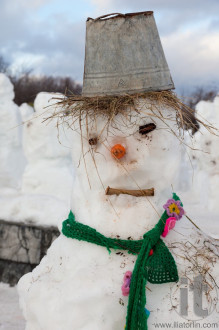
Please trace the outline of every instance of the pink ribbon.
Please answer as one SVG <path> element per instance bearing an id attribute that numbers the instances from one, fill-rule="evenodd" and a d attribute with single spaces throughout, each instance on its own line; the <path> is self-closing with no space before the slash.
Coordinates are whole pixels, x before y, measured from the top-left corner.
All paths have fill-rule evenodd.
<path id="1" fill-rule="evenodd" d="M 132 273 L 131 271 L 127 271 L 124 276 L 123 281 L 123 283 L 122 288 L 121 286 L 123 296 L 128 296 L 129 294 L 130 289 L 130 285 Z"/>
<path id="2" fill-rule="evenodd" d="M 166 222 L 163 233 L 162 232 L 162 237 L 166 237 L 169 231 L 175 227 L 176 219 L 175 217 L 169 217 L 166 221 Z"/>

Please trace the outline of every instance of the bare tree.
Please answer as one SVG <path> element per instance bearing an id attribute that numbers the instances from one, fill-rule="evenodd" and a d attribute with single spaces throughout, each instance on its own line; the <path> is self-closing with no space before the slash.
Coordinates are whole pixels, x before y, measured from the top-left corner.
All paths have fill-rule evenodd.
<path id="1" fill-rule="evenodd" d="M 215 87 L 211 88 L 207 87 L 196 87 L 196 89 L 192 92 L 190 94 L 187 98 L 186 96 L 186 102 L 189 107 L 193 109 L 195 109 L 196 104 L 203 100 L 206 101 L 213 101 L 219 91 L 219 87 L 218 89 Z"/>
<path id="2" fill-rule="evenodd" d="M 14 100 L 16 104 L 20 105 L 25 102 L 31 104 L 32 104 L 36 96 L 40 92 L 57 92 L 65 94 L 66 92 L 76 94 L 80 94 L 82 89 L 81 85 L 75 82 L 72 78 L 68 77 L 59 77 L 47 76 L 37 77 L 28 73 L 27 73 L 22 76 L 18 78 L 16 77 L 11 77 L 12 83 L 14 84 L 15 98 Z"/>
<path id="3" fill-rule="evenodd" d="M 78 83 L 75 82 L 72 78 L 68 77 L 63 77 L 45 76 L 37 77 L 32 74 L 34 68 L 29 68 L 27 64 L 20 67 L 14 75 L 10 71 L 10 63 L 7 62 L 1 54 L 0 57 L 0 72 L 7 74 L 12 82 L 14 86 L 14 90 L 15 94 L 14 102 L 19 105 L 23 103 L 27 103 L 32 104 L 37 94 L 42 91 L 47 92 L 58 92 L 63 94 L 67 93 L 80 94 L 83 87 Z"/>
<path id="4" fill-rule="evenodd" d="M 183 101 L 192 111 L 188 109 L 184 109 L 184 114 L 183 114 L 185 121 L 185 125 L 187 129 L 192 129 L 192 134 L 195 134 L 199 129 L 199 125 L 196 119 L 196 115 L 195 108 L 198 103 L 203 100 L 204 101 L 208 101 L 212 102 L 216 96 L 219 90 L 219 88 L 217 89 L 216 87 L 212 88 L 206 87 L 197 87 L 191 92 L 190 92 L 188 96 L 184 96 L 182 97 Z"/>

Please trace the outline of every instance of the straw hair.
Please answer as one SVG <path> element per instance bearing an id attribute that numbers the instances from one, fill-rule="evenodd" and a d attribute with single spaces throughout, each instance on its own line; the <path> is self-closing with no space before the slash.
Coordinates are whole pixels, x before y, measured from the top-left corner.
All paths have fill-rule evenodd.
<path id="1" fill-rule="evenodd" d="M 86 97 L 78 95 L 66 95 L 63 97 L 52 98 L 58 101 L 57 102 L 54 112 L 47 117 L 44 121 L 54 118 L 58 120 L 57 124 L 58 126 L 66 122 L 72 129 L 76 120 L 80 120 L 80 122 L 84 119 L 90 118 L 93 120 L 98 117 L 103 117 L 106 121 L 105 129 L 111 124 L 115 124 L 117 114 L 122 115 L 126 120 L 134 116 L 138 117 L 141 112 L 146 112 L 141 110 L 143 107 L 150 110 L 150 116 L 160 118 L 172 132 L 175 135 L 180 136 L 185 129 L 191 129 L 193 133 L 197 131 L 200 126 L 203 127 L 213 134 L 217 134 L 217 129 L 207 121 L 196 118 L 194 110 L 185 105 L 172 91 L 162 91 L 156 92 L 152 91 L 138 94 L 113 96 L 106 96 Z M 176 121 L 179 129 L 182 128 L 177 132 L 171 130 L 168 123 L 168 120 Z M 172 116 L 166 119 L 162 111 L 165 108 L 172 110 Z"/>

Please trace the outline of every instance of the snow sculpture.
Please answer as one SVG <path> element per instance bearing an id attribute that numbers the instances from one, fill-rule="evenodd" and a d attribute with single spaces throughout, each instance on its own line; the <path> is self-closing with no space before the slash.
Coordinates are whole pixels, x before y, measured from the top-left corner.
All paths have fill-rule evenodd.
<path id="1" fill-rule="evenodd" d="M 187 138 L 188 143 L 193 148 L 186 148 L 183 156 L 183 160 L 181 170 L 184 174 L 185 179 L 184 182 L 184 187 L 179 186 L 179 189 L 182 190 L 181 195 L 185 203 L 189 201 L 193 200 L 192 216 L 196 222 L 198 220 L 201 227 L 205 232 L 211 233 L 211 235 L 217 237 L 217 233 L 215 231 L 215 221 L 217 221 L 219 209 L 218 203 L 219 171 L 218 135 L 219 134 L 215 131 L 216 134 L 212 134 L 201 126 L 198 132 L 193 136 L 192 140 Z M 216 96 L 213 102 L 207 101 L 200 101 L 196 107 L 197 116 L 202 120 L 204 118 L 215 127 L 219 127 L 219 107 L 218 96 Z M 208 221 L 201 215 L 208 213 Z"/>
<path id="2" fill-rule="evenodd" d="M 46 111 L 48 117 L 54 110 L 52 106 L 56 101 L 51 99 L 54 97 L 61 96 L 59 94 L 39 93 L 34 102 L 35 113 L 29 116 L 27 121 L 24 125 L 23 134 L 23 146 L 25 155 L 28 163 L 27 163 L 23 177 L 22 188 L 22 192 L 28 194 L 41 194 L 53 196 L 65 202 L 69 200 L 70 203 L 70 196 L 73 176 L 71 170 L 71 154 L 70 143 L 64 130 L 57 131 L 56 123 L 53 119 L 45 125 L 42 125 L 43 115 Z M 58 144 L 58 134 L 60 139 Z"/>
<path id="3" fill-rule="evenodd" d="M 1 200 L 2 206 L 0 210 L 0 217 L 9 221 L 35 223 L 46 226 L 53 225 L 57 226 L 58 218 L 67 216 L 70 205 L 71 191 L 73 177 L 73 173 L 71 161 L 70 134 L 70 130 L 66 131 L 63 127 L 58 131 L 56 125 L 56 120 L 52 120 L 43 125 L 43 113 L 46 113 L 48 117 L 54 110 L 59 108 L 52 105 L 57 101 L 52 100 L 53 97 L 63 97 L 59 94 L 55 94 L 41 93 L 37 95 L 34 104 L 34 109 L 27 104 L 23 104 L 18 108 L 12 101 L 8 102 L 8 97 L 12 100 L 14 96 L 13 91 L 13 87 L 5 76 L 5 89 L 1 88 L 2 94 L 0 99 L 2 111 L 4 110 L 5 120 L 1 120 L 2 130 L 1 140 L 4 141 L 1 156 L 2 162 L 0 166 L 5 168 L 1 172 L 1 188 L 4 188 L 4 194 L 1 195 Z M 9 189 L 4 187 L 4 181 L 8 187 L 13 185 L 17 187 L 16 192 L 13 188 L 13 194 L 8 195 Z M 8 177 L 10 173 L 10 182 Z M 6 126 L 10 123 L 9 128 Z"/>
<path id="4" fill-rule="evenodd" d="M 21 178 L 25 163 L 24 156 L 22 150 L 22 145 L 21 141 L 22 137 L 21 118 L 18 106 L 13 102 L 14 96 L 13 86 L 8 77 L 2 73 L 0 73 L 0 111 L 1 115 L 0 128 L 1 154 L 0 152 L 0 171 L 1 193 L 7 194 L 16 192 L 20 188 L 21 182 Z"/>
<path id="5" fill-rule="evenodd" d="M 218 140 L 218 136 L 213 135 L 209 132 L 203 132 L 202 128 L 195 136 L 195 140 L 194 147 L 204 152 L 192 153 L 192 157 L 194 160 L 197 167 L 198 176 L 201 183 L 205 179 L 205 187 L 208 198 L 207 197 L 205 207 L 208 207 L 209 211 L 214 212 L 218 214 L 219 210 L 218 196 L 219 186 L 219 155 Z M 203 101 L 199 102 L 196 107 L 197 112 L 199 116 L 203 117 L 213 124 L 217 127 L 219 126 L 219 96 L 216 96 L 213 102 Z"/>
<path id="6" fill-rule="evenodd" d="M 130 291 L 133 295 L 132 282 L 139 256 L 120 249 L 111 248 L 107 245 L 111 238 L 114 243 L 129 242 L 142 239 L 145 243 L 145 236 L 157 223 L 165 209 L 169 209 L 160 223 L 163 227 L 169 215 L 169 223 L 174 216 L 174 224 L 165 229 L 165 235 L 171 249 L 171 236 L 174 243 L 172 250 L 176 248 L 180 251 L 181 244 L 199 240 L 201 246 L 204 242 L 189 222 L 177 221 L 184 212 L 181 203 L 170 200 L 180 163 L 180 142 L 177 138 L 178 130 L 176 116 L 181 107 L 171 92 L 150 92 L 146 89 L 145 94 L 96 97 L 77 97 L 63 99 L 63 110 L 56 113 L 59 121 L 69 118 L 72 125 L 72 157 L 75 168 L 75 181 L 73 186 L 71 211 L 66 227 L 75 222 L 74 218 L 94 235 L 100 237 L 99 245 L 86 241 L 89 237 L 74 239 L 61 235 L 52 245 L 38 267 L 21 279 L 19 283 L 20 302 L 27 322 L 26 330 L 61 330 L 83 330 L 113 330 L 122 329 L 126 326 L 127 330 L 147 329 L 147 323 L 130 324 L 126 317 L 128 301 L 131 294 L 127 296 L 129 290 L 124 290 L 124 276 L 128 274 L 130 281 Z M 154 323 L 174 321 L 184 321 L 183 317 L 175 311 L 175 306 L 170 297 L 170 284 L 163 284 L 159 286 L 147 284 L 147 300 L 144 320 L 148 319 L 148 329 L 154 329 Z M 119 15 L 112 19 L 114 30 L 118 19 L 120 23 L 129 22 L 129 27 L 132 26 L 132 16 L 142 20 L 146 18 L 141 12 L 139 15 Z M 146 262 L 157 255 L 157 245 L 150 247 L 150 237 L 146 245 L 146 254 L 141 256 Z M 180 275 L 185 271 L 186 263 L 178 253 L 178 265 Z M 143 271 L 155 274 L 158 268 L 146 267 Z M 135 316 L 143 312 L 137 305 Z M 87 94 L 89 82 L 88 78 L 86 86 Z M 75 236 L 80 237 L 81 232 L 77 232 Z M 166 268 L 161 261 L 160 268 Z M 177 279 L 174 269 L 173 279 Z"/>
<path id="7" fill-rule="evenodd" d="M 19 108 L 23 123 L 26 123 L 24 122 L 31 118 L 31 115 L 33 115 L 34 110 L 32 106 L 28 105 L 27 103 L 23 103 Z"/>

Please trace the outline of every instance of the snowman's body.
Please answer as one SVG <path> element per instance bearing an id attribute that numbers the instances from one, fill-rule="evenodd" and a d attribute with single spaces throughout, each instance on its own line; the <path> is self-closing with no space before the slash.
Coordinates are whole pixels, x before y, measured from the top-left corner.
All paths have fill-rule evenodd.
<path id="1" fill-rule="evenodd" d="M 106 236 L 127 239 L 139 239 L 158 222 L 160 216 L 164 211 L 162 206 L 172 195 L 172 184 L 174 188 L 175 177 L 180 161 L 180 150 L 178 140 L 166 127 L 160 119 L 154 117 L 149 110 L 141 107 L 141 111 L 134 124 L 122 129 L 122 119 L 118 116 L 120 131 L 111 126 L 103 132 L 96 146 L 90 147 L 88 140 L 98 136 L 105 124 L 104 119 L 99 118 L 95 124 L 89 123 L 89 133 L 86 129 L 86 125 L 82 125 L 82 136 L 78 126 L 73 132 L 73 143 L 72 152 L 76 175 L 72 198 L 72 209 L 77 221 L 90 226 Z M 20 301 L 27 321 L 26 330 L 115 330 L 124 329 L 128 297 L 123 297 L 121 289 L 125 272 L 133 270 L 136 257 L 123 251 L 113 251 L 109 254 L 106 248 L 89 243 L 68 238 L 62 235 L 53 243 L 47 254 L 33 272 L 26 275 L 19 282 Z M 152 311 L 148 321 L 153 330 L 152 323 L 168 319 L 173 312 L 176 320 L 181 318 L 171 308 L 169 284 L 149 285 L 152 292 L 147 289 L 147 308 Z M 155 188 L 155 197 L 135 197 L 126 195 L 112 196 L 105 196 L 105 190 L 109 186 L 115 188 L 134 189 Z M 112 157 L 110 150 L 114 144 L 122 144 L 126 149 L 126 155 L 119 161 Z M 139 126 L 152 122 L 156 123 L 156 129 L 145 136 L 138 133 Z M 173 110 L 163 109 L 163 116 L 173 116 Z M 183 219 L 176 224 L 176 230 L 180 232 Z M 169 125 L 175 132 L 176 122 L 170 120 Z M 171 235 L 174 241 L 176 232 L 172 231 Z"/>

